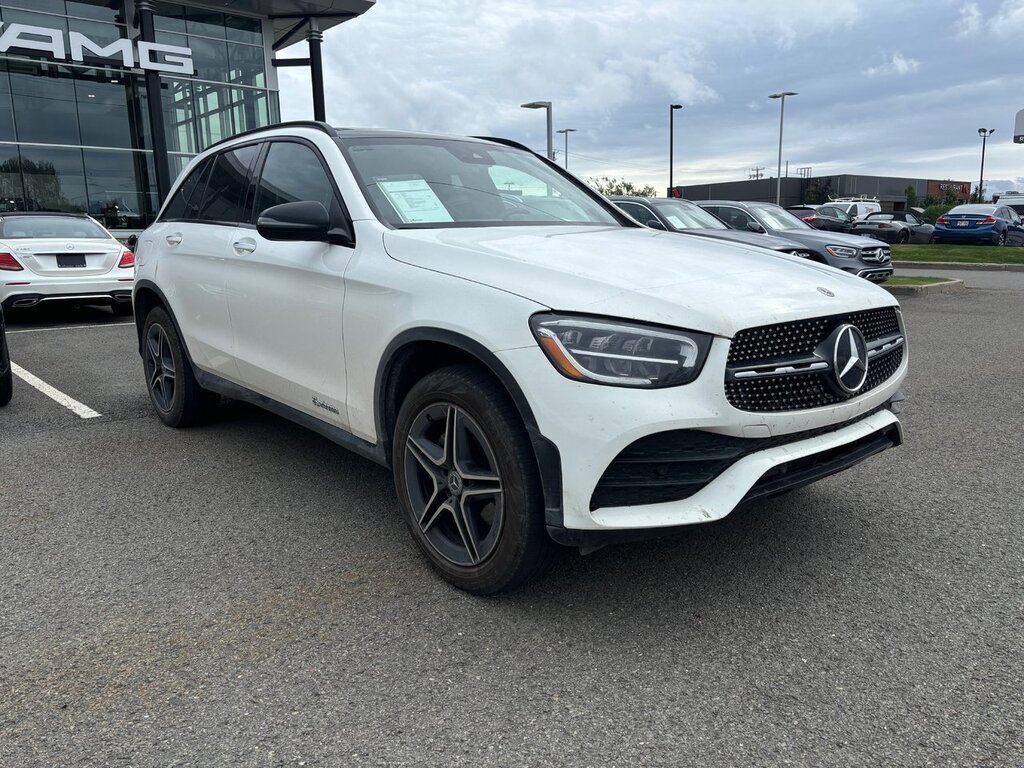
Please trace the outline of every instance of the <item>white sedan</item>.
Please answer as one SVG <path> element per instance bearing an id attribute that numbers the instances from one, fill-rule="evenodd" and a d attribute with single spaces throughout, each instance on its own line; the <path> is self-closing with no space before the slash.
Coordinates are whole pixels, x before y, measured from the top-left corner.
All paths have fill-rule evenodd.
<path id="1" fill-rule="evenodd" d="M 134 280 L 134 254 L 91 217 L 81 214 L 15 212 L 0 214 L 0 303 L 6 309 L 36 306 L 42 302 L 71 301 L 86 304 L 105 304 L 122 314 L 131 314 L 131 292 Z"/>

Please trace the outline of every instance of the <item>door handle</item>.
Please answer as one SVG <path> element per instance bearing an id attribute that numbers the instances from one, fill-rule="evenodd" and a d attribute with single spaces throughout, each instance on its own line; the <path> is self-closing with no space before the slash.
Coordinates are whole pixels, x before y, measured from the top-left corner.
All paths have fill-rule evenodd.
<path id="1" fill-rule="evenodd" d="M 180 233 L 174 233 L 166 237 L 166 241 L 169 245 L 174 246 L 178 245 L 182 241 L 182 237 Z"/>
<path id="2" fill-rule="evenodd" d="M 255 240 L 248 238 L 244 238 L 234 242 L 232 247 L 237 254 L 250 254 L 254 252 L 257 246 Z"/>

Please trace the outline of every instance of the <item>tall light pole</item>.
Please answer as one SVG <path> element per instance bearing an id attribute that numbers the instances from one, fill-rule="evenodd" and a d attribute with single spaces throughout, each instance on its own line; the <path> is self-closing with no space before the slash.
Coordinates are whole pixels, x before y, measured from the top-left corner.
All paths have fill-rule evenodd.
<path id="1" fill-rule="evenodd" d="M 568 170 L 568 134 L 571 132 L 576 132 L 577 129 L 568 128 L 564 129 L 561 129 L 556 132 L 564 135 L 564 167 Z"/>
<path id="2" fill-rule="evenodd" d="M 978 194 L 978 201 L 979 203 L 983 202 L 984 165 L 985 157 L 985 150 L 987 139 L 996 129 L 990 129 L 978 128 L 978 134 L 982 139 L 983 143 L 982 147 L 980 176 Z"/>
<path id="3" fill-rule="evenodd" d="M 682 108 L 682 104 L 670 104 L 669 108 L 670 126 L 669 159 L 669 190 L 670 196 L 674 183 L 674 111 Z"/>
<path id="4" fill-rule="evenodd" d="M 786 91 L 769 95 L 770 99 L 781 99 L 779 138 L 778 163 L 776 193 L 776 197 L 775 201 L 776 205 L 780 205 L 781 197 L 781 183 L 782 161 L 784 114 L 785 98 L 789 96 L 799 95 L 795 92 L 790 92 Z"/>
<path id="5" fill-rule="evenodd" d="M 527 103 L 521 105 L 522 108 L 533 109 L 545 109 L 547 121 L 547 155 L 548 159 L 554 161 L 553 135 L 552 110 L 552 102 L 548 101 L 535 101 Z"/>

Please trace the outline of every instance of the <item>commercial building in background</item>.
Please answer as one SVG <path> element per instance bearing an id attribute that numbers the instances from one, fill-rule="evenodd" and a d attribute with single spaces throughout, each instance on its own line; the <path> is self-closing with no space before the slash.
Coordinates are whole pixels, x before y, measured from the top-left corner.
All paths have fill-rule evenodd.
<path id="1" fill-rule="evenodd" d="M 934 180 L 894 177 L 851 175 L 804 177 L 788 177 L 781 180 L 781 205 L 786 206 L 809 202 L 821 202 L 830 198 L 865 196 L 878 199 L 885 211 L 898 211 L 907 209 L 907 188 L 913 186 L 919 206 L 928 195 L 942 200 L 950 189 L 955 193 L 958 202 L 967 202 L 972 190 L 972 183 L 968 181 Z M 668 195 L 694 200 L 711 199 L 769 202 L 776 202 L 776 178 L 763 178 L 750 180 L 681 186 L 669 191 Z"/>
<path id="2" fill-rule="evenodd" d="M 309 66 L 316 108 L 323 109 L 320 45 L 323 30 L 366 12 L 375 0 L 245 0 L 174 3 L 151 0 L 0 0 L 0 212 L 26 210 L 86 211 L 113 230 L 135 231 L 149 224 L 175 176 L 195 154 L 225 137 L 280 120 L 275 51 L 303 39 L 310 40 L 310 58 L 276 63 Z"/>

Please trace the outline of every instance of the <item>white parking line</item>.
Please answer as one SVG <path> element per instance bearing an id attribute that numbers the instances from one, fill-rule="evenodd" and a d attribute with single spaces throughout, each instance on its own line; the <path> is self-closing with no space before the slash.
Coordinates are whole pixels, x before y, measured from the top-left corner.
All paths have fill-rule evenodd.
<path id="1" fill-rule="evenodd" d="M 31 386 L 84 419 L 95 418 L 102 415 L 48 384 L 11 361 L 11 369 L 14 374 Z"/>
<path id="2" fill-rule="evenodd" d="M 8 335 L 28 333 L 54 331 L 71 330 L 98 328 L 119 327 L 129 325 L 135 326 L 135 322 L 122 322 L 118 323 L 107 323 L 86 325 L 68 326 L 21 329 L 19 330 L 7 330 Z"/>

